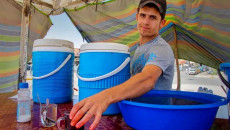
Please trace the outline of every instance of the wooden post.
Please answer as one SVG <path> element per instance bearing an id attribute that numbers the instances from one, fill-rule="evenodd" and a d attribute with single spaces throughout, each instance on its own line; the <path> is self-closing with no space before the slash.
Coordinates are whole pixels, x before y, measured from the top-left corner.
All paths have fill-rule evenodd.
<path id="1" fill-rule="evenodd" d="M 28 45 L 29 31 L 30 15 L 30 8 L 31 0 L 23 0 L 23 7 L 22 11 L 21 28 L 20 50 L 20 69 L 19 82 L 24 82 L 26 81 L 25 77 L 26 79 L 27 65 L 27 51 Z"/>
<path id="2" fill-rule="evenodd" d="M 177 35 L 176 31 L 175 24 L 173 26 L 174 36 L 175 50 L 176 65 L 177 69 L 177 89 L 175 90 L 179 90 L 177 91 L 181 90 L 180 74 L 179 64 L 178 57 L 179 57 L 178 54 L 178 50 L 177 39 Z"/>

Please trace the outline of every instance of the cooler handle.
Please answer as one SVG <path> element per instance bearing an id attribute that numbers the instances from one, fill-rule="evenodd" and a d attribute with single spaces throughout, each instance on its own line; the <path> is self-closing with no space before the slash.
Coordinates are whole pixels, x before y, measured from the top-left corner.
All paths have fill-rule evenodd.
<path id="1" fill-rule="evenodd" d="M 117 68 L 110 72 L 101 76 L 96 77 L 92 78 L 85 78 L 81 77 L 78 73 L 78 70 L 79 66 L 77 66 L 76 71 L 77 69 L 77 73 L 76 74 L 79 79 L 85 81 L 95 81 L 107 78 L 116 74 L 125 68 L 125 66 L 129 63 L 130 59 L 128 56 L 123 63 Z"/>
<path id="2" fill-rule="evenodd" d="M 65 65 L 69 60 L 71 58 L 71 54 L 68 55 L 68 56 L 63 62 L 60 66 L 53 71 L 45 75 L 37 77 L 33 76 L 31 77 L 34 79 L 42 79 L 50 76 L 54 74 L 60 70 L 64 65 L 65 67 Z"/>

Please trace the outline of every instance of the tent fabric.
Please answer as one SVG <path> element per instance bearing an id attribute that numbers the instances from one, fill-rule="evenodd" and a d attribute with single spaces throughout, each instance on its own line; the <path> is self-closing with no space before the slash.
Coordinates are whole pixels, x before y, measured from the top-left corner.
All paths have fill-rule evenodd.
<path id="1" fill-rule="evenodd" d="M 172 49 L 173 49 L 175 55 L 176 47 L 177 45 L 178 55 L 179 59 L 186 59 L 191 61 L 195 61 L 198 63 L 207 64 L 212 67 L 215 68 L 219 66 L 220 62 L 216 57 L 207 51 L 206 48 L 203 47 L 202 43 L 207 44 L 203 39 L 201 39 L 192 33 L 174 24 L 169 24 L 167 27 L 169 28 L 161 34 L 164 39 L 170 44 Z M 175 26 L 175 29 L 172 27 Z M 175 40 L 176 38 L 176 42 Z"/>
<path id="2" fill-rule="evenodd" d="M 220 63 L 226 62 L 230 62 L 230 36 L 229 38 L 230 30 L 230 0 L 222 0 L 218 1 L 214 0 L 167 0 L 166 26 L 160 31 L 161 36 L 169 42 L 175 53 L 175 48 L 177 45 L 178 53 L 178 58 L 192 61 L 210 66 L 214 68 L 218 68 Z M 133 54 L 138 43 L 139 35 L 136 28 L 136 21 L 135 19 L 136 11 L 139 0 L 116 0 L 103 4 L 97 4 L 97 11 L 95 11 L 95 5 L 87 6 L 83 8 L 72 10 L 67 9 L 65 10 L 75 25 L 83 35 L 88 42 L 114 42 L 129 45 L 131 48 L 131 54 Z"/>
<path id="3" fill-rule="evenodd" d="M 14 1 L 12 0 L 1 0 L 0 3 L 0 93 L 9 92 L 15 91 L 17 89 L 19 72 L 19 60 L 20 46 L 21 26 L 21 22 L 22 12 L 21 14 L 22 7 Z M 49 18 L 43 14 L 42 14 L 34 8 L 32 8 L 31 25 L 29 30 L 28 49 L 28 61 L 31 57 L 31 55 L 33 43 L 34 40 L 45 36 L 46 33 L 51 25 Z"/>
<path id="4" fill-rule="evenodd" d="M 138 4 L 139 0 L 115 0 L 117 1 L 112 1 L 105 4 L 99 4 L 96 12 L 96 5 L 88 6 L 77 11 L 73 10 L 66 9 L 66 12 L 69 16 L 73 22 L 82 33 L 83 31 L 83 35 L 88 42 L 111 42 L 120 43 L 128 45 L 137 43 L 139 35 L 136 28 L 136 22 L 135 18 L 136 12 L 136 8 Z"/>
<path id="5" fill-rule="evenodd" d="M 178 39 L 177 43 L 179 52 L 179 58 L 194 61 L 200 63 L 202 63 L 215 68 L 218 68 L 220 63 L 226 62 L 230 62 L 230 36 L 229 38 L 230 30 L 230 1 L 226 0 L 222 0 L 218 1 L 214 0 L 197 0 L 193 1 L 185 0 L 168 0 L 167 14 L 166 17 L 167 21 L 172 23 L 176 25 L 177 39 Z"/>
<path id="6" fill-rule="evenodd" d="M 175 54 L 178 54 L 178 58 L 189 60 L 207 65 L 217 69 L 220 63 L 226 62 L 230 62 L 230 8 L 230 0 L 167 0 L 166 26 L 160 31 L 160 35 L 170 44 Z M 139 34 L 136 28 L 137 25 L 135 17 L 138 4 L 140 0 L 57 0 L 32 0 L 32 13 L 29 32 L 28 59 L 30 59 L 31 55 L 33 40 L 44 37 L 51 24 L 47 15 L 56 14 L 60 13 L 64 11 L 66 12 L 76 27 L 81 33 L 84 38 L 89 42 L 112 42 L 124 44 L 130 46 L 131 56 L 135 51 L 135 50 L 138 45 Z M 21 28 L 21 12 L 22 8 L 20 5 L 23 0 L 1 0 L 0 3 L 0 92 L 15 90 L 17 84 L 19 61 L 19 52 Z"/>
<path id="7" fill-rule="evenodd" d="M 57 15 L 63 13 L 64 9 L 77 9 L 82 8 L 89 5 L 93 5 L 97 3 L 106 3 L 110 1 L 115 1 L 113 0 L 30 0 L 32 5 L 37 8 L 44 13 L 48 15 Z M 24 0 L 15 0 L 17 3 L 22 5 L 22 4 Z"/>

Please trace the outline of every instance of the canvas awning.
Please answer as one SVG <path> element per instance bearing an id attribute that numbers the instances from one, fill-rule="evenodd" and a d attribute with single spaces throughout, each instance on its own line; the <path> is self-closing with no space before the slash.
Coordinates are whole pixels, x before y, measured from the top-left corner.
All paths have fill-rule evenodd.
<path id="1" fill-rule="evenodd" d="M 167 24 L 160 32 L 161 36 L 170 44 L 177 58 L 184 59 L 192 61 L 216 68 L 218 68 L 220 63 L 226 62 L 230 62 L 230 0 L 192 0 L 167 0 L 167 11 L 166 16 Z M 51 25 L 51 23 L 48 16 L 66 12 L 69 17 L 75 26 L 81 33 L 84 38 L 89 42 L 95 42 L 99 41 L 110 42 L 114 42 L 129 45 L 130 47 L 131 54 L 133 54 L 138 43 L 139 34 L 136 29 L 136 19 L 135 21 L 136 9 L 140 0 L 33 0 L 31 8 L 31 19 L 29 31 L 28 59 L 30 60 L 33 41 L 38 38 L 43 38 Z M 23 0 L 1 0 L 0 3 L 0 75 L 0 89 L 15 87 L 17 83 L 18 73 L 19 48 L 21 28 L 22 4 Z"/>

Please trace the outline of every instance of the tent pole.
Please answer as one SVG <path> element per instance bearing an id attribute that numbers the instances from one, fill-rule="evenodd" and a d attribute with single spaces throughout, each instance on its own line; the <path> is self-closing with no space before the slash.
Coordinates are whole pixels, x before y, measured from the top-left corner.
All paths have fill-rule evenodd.
<path id="1" fill-rule="evenodd" d="M 177 36 L 175 24 L 173 26 L 174 36 L 175 50 L 176 65 L 177 69 L 177 89 L 175 90 L 179 90 L 177 91 L 181 90 L 180 74 L 179 63 L 178 56 L 179 58 L 178 53 L 178 49 Z"/>
<path id="2" fill-rule="evenodd" d="M 23 6 L 22 13 L 21 26 L 20 49 L 20 67 L 19 82 L 26 82 L 26 78 L 27 58 L 27 51 L 29 34 L 29 30 L 30 14 L 30 8 L 31 0 L 23 0 Z"/>

